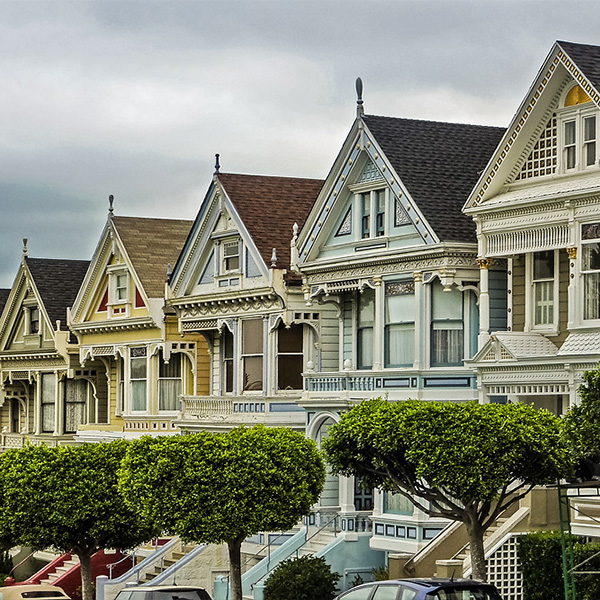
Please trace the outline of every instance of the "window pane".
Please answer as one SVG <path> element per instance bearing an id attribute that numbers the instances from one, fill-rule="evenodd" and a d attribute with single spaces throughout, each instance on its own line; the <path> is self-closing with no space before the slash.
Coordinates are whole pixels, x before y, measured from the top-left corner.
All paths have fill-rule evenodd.
<path id="1" fill-rule="evenodd" d="M 565 145 L 575 144 L 575 121 L 569 121 L 564 124 L 564 135 L 565 139 L 564 141 Z"/>
<path id="2" fill-rule="evenodd" d="M 584 319 L 596 319 L 600 318 L 600 273 L 589 273 L 584 276 Z"/>
<path id="3" fill-rule="evenodd" d="M 385 492 L 384 501 L 384 512 L 392 514 L 413 515 L 414 511 L 414 504 L 407 498 L 399 494 L 393 494 L 390 492 Z"/>
<path id="4" fill-rule="evenodd" d="M 243 390 L 262 390 L 263 384 L 263 379 L 262 381 L 263 374 L 262 372 L 263 360 L 262 356 L 257 356 L 253 357 L 244 357 L 244 381 Z"/>
<path id="5" fill-rule="evenodd" d="M 414 293 L 408 293 L 410 294 L 390 295 L 386 295 L 385 301 L 386 303 L 386 323 L 414 322 L 416 310 L 415 297 Z"/>
<path id="6" fill-rule="evenodd" d="M 454 289 L 445 293 L 443 286 L 440 282 L 435 282 L 432 287 L 432 303 L 433 305 L 432 316 L 434 320 L 445 319 L 462 320 L 463 312 L 463 295 L 461 291 Z"/>
<path id="7" fill-rule="evenodd" d="M 66 380 L 65 385 L 65 432 L 75 432 L 80 424 L 85 423 L 85 405 L 87 397 L 87 382 L 83 380 Z"/>
<path id="8" fill-rule="evenodd" d="M 228 329 L 224 329 L 222 334 L 223 346 L 223 354 L 224 358 L 233 358 L 233 335 Z"/>
<path id="9" fill-rule="evenodd" d="M 396 600 L 398 591 L 398 585 L 379 585 L 373 597 L 373 600 Z"/>
<path id="10" fill-rule="evenodd" d="M 366 289 L 361 293 L 359 295 L 359 307 L 358 322 L 359 326 L 372 326 L 374 321 L 374 290 L 370 289 Z"/>
<path id="11" fill-rule="evenodd" d="M 554 251 L 534 252 L 534 257 L 533 276 L 534 280 L 547 279 L 554 279 Z"/>
<path id="12" fill-rule="evenodd" d="M 161 352 L 159 355 L 159 377 L 164 378 L 181 378 L 181 354 L 176 354 L 172 355 L 169 362 L 165 363 Z"/>
<path id="13" fill-rule="evenodd" d="M 145 379 L 146 377 L 147 362 L 145 357 L 141 358 L 131 358 L 131 379 Z"/>
<path id="14" fill-rule="evenodd" d="M 368 600 L 369 596 L 373 589 L 372 585 L 367 587 L 353 590 L 344 596 L 344 600 Z"/>
<path id="15" fill-rule="evenodd" d="M 132 410 L 137 411 L 146 410 L 146 383 L 145 379 L 140 381 L 131 381 L 132 399 Z"/>
<path id="16" fill-rule="evenodd" d="M 303 385 L 302 375 L 303 363 L 303 355 L 284 355 L 278 357 L 278 389 L 302 389 Z"/>
<path id="17" fill-rule="evenodd" d="M 179 397 L 181 394 L 182 383 L 180 379 L 167 379 L 159 381 L 159 410 L 178 410 L 179 406 Z"/>
<path id="18" fill-rule="evenodd" d="M 596 140 L 596 120 L 595 116 L 591 116 L 584 119 L 584 141 Z"/>
<path id="19" fill-rule="evenodd" d="M 262 354 L 263 350 L 263 323 L 262 319 L 254 319 L 252 320 L 246 320 L 242 321 L 242 338 L 243 354 Z"/>
<path id="20" fill-rule="evenodd" d="M 372 368 L 373 364 L 373 330 L 371 326 L 370 328 L 365 328 L 359 329 L 357 333 L 358 337 L 358 369 Z"/>
<path id="21" fill-rule="evenodd" d="M 404 366 L 411 366 L 414 362 L 414 338 L 415 334 L 414 327 L 414 323 L 406 323 L 404 324 L 395 324 L 387 325 L 385 329 L 386 354 L 385 359 L 385 367 Z"/>
<path id="22" fill-rule="evenodd" d="M 584 271 L 591 270 L 600 270 L 600 243 L 592 243 L 590 244 L 584 244 L 582 247 L 583 253 L 582 268 Z"/>
<path id="23" fill-rule="evenodd" d="M 280 353 L 285 352 L 302 352 L 303 348 L 303 329 L 301 325 L 292 325 L 288 328 L 281 326 L 278 331 L 278 349 Z"/>
<path id="24" fill-rule="evenodd" d="M 453 365 L 458 365 L 462 363 L 463 359 L 464 340 L 463 329 L 463 324 L 461 320 L 460 322 L 449 322 L 445 323 L 441 322 L 435 323 L 432 334 L 432 366 Z"/>
<path id="25" fill-rule="evenodd" d="M 596 158 L 596 142 L 588 142 L 585 147 L 585 154 L 586 166 L 590 166 L 595 164 Z"/>

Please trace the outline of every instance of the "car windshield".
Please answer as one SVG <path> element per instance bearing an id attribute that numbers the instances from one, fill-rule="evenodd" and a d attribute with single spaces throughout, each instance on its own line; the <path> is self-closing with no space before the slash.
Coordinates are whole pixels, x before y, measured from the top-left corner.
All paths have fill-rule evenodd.
<path id="1" fill-rule="evenodd" d="M 427 594 L 427 599 L 436 600 L 501 600 L 499 595 L 492 587 L 475 587 L 471 586 L 467 587 L 457 587 L 445 587 L 434 593 Z"/>

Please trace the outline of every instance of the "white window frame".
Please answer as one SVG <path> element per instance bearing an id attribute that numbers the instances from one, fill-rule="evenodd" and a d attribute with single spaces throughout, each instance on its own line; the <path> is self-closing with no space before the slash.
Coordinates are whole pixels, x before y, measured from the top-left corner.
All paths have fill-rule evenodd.
<path id="1" fill-rule="evenodd" d="M 532 331 L 543 333 L 549 335 L 557 335 L 559 326 L 559 250 L 554 249 L 531 252 L 526 255 L 526 279 L 525 300 L 526 304 L 525 319 L 525 330 Z M 554 252 L 554 273 L 552 289 L 553 293 L 553 319 L 551 323 L 535 324 L 535 283 L 533 270 L 534 268 L 534 254 L 544 251 Z"/>
<path id="2" fill-rule="evenodd" d="M 355 236 L 358 240 L 376 239 L 387 236 L 389 232 L 390 196 L 389 188 L 380 181 L 376 182 L 369 182 L 368 185 L 362 184 L 358 184 L 350 188 L 354 195 L 354 204 L 353 211 L 356 221 L 353 228 L 357 232 Z M 366 215 L 369 219 L 368 232 L 363 228 L 363 220 Z M 383 195 L 383 211 L 380 210 L 380 203 L 379 199 L 381 192 Z M 368 215 L 363 207 L 368 207 Z"/>
<path id="3" fill-rule="evenodd" d="M 136 346 L 129 349 L 128 358 L 127 381 L 129 412 L 137 414 L 147 414 L 149 411 L 149 385 L 151 369 L 150 360 L 150 352 L 148 348 L 144 346 Z M 145 384 L 145 404 L 144 408 L 134 408 L 133 382 L 139 382 L 144 380 Z M 145 360 L 145 378 L 132 378 L 132 360 Z M 138 348 L 143 348 L 147 351 L 144 356 L 132 356 Z"/>
<path id="4" fill-rule="evenodd" d="M 600 238 L 583 239 L 582 228 L 586 225 L 593 225 L 600 222 L 600 220 L 596 220 L 589 223 L 582 223 L 578 224 L 578 233 L 580 237 L 577 263 L 579 271 L 579 284 L 577 288 L 579 292 L 579 297 L 577 300 L 577 309 L 576 313 L 579 317 L 577 321 L 579 325 L 587 327 L 600 325 L 600 309 L 598 318 L 585 318 L 586 291 L 585 278 L 589 275 L 596 273 L 600 273 L 600 269 L 584 269 L 584 250 L 586 245 L 596 244 L 600 245 Z"/>
<path id="5" fill-rule="evenodd" d="M 238 274 L 242 272 L 243 261 L 242 260 L 242 250 L 243 250 L 241 238 L 237 238 L 233 239 L 221 240 L 220 266 L 219 273 L 221 275 Z M 237 267 L 233 268 L 227 268 L 227 260 L 237 257 L 238 261 Z M 226 255 L 226 248 L 232 248 L 237 245 L 237 254 L 233 254 L 229 256 Z"/>
<path id="6" fill-rule="evenodd" d="M 598 169 L 600 165 L 600 112 L 593 102 L 571 106 L 557 110 L 557 133 L 558 139 L 560 174 L 570 174 Z M 595 138 L 585 141 L 585 120 L 590 117 L 595 117 Z M 586 152 L 585 148 L 592 140 L 595 144 L 595 160 L 588 166 L 585 159 Z M 567 146 L 565 131 L 568 122 L 574 122 L 575 138 L 573 143 Z M 574 148 L 575 157 L 573 167 L 567 168 L 567 151 L 568 147 Z"/>
<path id="7" fill-rule="evenodd" d="M 109 293 L 107 306 L 108 318 L 121 318 L 130 316 L 132 300 L 131 279 L 129 272 L 124 265 L 117 265 L 106 270 L 109 278 Z M 125 285 L 120 285 L 120 278 L 124 276 Z M 124 290 L 124 297 L 120 297 L 119 290 Z"/>

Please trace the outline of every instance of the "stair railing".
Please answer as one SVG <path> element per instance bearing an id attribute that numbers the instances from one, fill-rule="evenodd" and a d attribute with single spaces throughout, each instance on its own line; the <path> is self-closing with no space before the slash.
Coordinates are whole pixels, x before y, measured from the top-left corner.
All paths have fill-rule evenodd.
<path id="1" fill-rule="evenodd" d="M 111 580 L 113 579 L 113 568 L 119 565 L 125 561 L 131 559 L 132 561 L 132 567 L 135 566 L 135 560 L 136 556 L 134 552 L 125 556 L 117 562 L 106 565 L 108 569 L 108 579 Z"/>
<path id="2" fill-rule="evenodd" d="M 339 519 L 339 515 L 335 514 L 331 519 L 321 526 L 309 537 L 308 534 L 309 525 L 306 526 L 304 534 L 304 542 L 295 552 L 297 558 L 298 558 L 300 550 L 310 541 L 333 523 L 334 525 L 334 537 L 337 537 L 339 530 L 338 532 L 337 520 Z M 266 571 L 257 581 L 251 584 L 250 588 L 253 590 L 257 584 L 265 578 L 271 572 L 270 559 L 270 551 L 266 559 L 268 559 Z"/>

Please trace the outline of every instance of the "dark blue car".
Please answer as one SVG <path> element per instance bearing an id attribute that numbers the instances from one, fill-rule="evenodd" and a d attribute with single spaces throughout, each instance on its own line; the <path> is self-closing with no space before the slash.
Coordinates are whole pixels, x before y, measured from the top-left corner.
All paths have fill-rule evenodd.
<path id="1" fill-rule="evenodd" d="M 406 579 L 379 581 L 363 584 L 349 590 L 337 596 L 336 600 L 501 600 L 499 593 L 493 585 L 469 579 L 460 579 L 423 578 L 419 579 Z"/>

